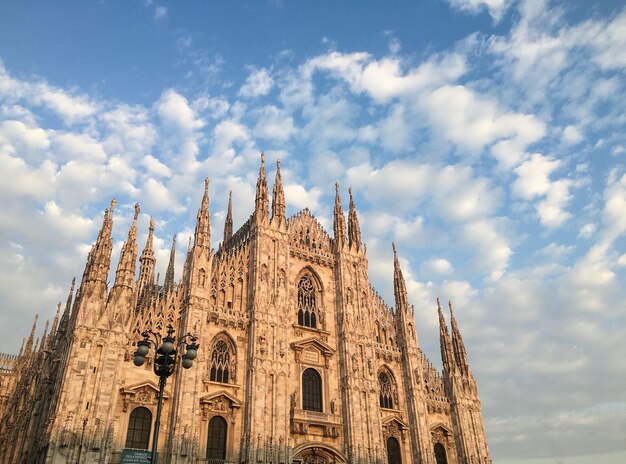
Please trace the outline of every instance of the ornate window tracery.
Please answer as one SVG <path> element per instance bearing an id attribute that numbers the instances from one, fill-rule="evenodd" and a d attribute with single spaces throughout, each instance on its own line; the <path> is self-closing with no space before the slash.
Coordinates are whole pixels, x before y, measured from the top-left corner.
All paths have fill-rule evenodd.
<path id="1" fill-rule="evenodd" d="M 230 344 L 223 338 L 219 338 L 214 344 L 211 352 L 210 371 L 210 380 L 213 381 L 223 383 L 228 383 L 232 378 L 234 373 L 233 358 L 232 350 Z"/>
<path id="2" fill-rule="evenodd" d="M 316 294 L 317 290 L 312 280 L 309 276 L 302 276 L 298 283 L 298 324 L 306 327 L 317 328 L 317 324 L 319 319 L 319 315 L 316 303 Z"/>
<path id="3" fill-rule="evenodd" d="M 378 377 L 380 393 L 379 391 L 379 399 L 380 407 L 390 409 L 394 409 L 395 386 L 390 376 L 387 372 L 380 372 Z"/>
<path id="4" fill-rule="evenodd" d="M 127 432 L 125 448 L 142 449 L 148 449 L 149 444 L 152 419 L 152 414 L 149 409 L 142 407 L 137 407 L 131 412 Z"/>

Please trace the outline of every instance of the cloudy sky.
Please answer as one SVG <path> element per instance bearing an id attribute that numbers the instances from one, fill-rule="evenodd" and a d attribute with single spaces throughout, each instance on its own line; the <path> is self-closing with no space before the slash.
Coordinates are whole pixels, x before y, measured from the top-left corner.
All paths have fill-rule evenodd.
<path id="1" fill-rule="evenodd" d="M 274 161 L 280 157 L 289 213 L 308 206 L 331 231 L 334 182 L 339 181 L 346 206 L 348 185 L 354 188 L 374 286 L 392 303 L 392 239 L 398 245 L 423 348 L 434 362 L 440 365 L 435 297 L 453 301 L 480 390 L 488 438 L 495 463 L 626 463 L 626 78 L 626 9 L 623 1 L 459 0 L 324 2 L 275 0 L 260 2 L 3 2 L 0 26 L 0 351 L 16 353 L 36 314 L 52 319 L 57 302 L 65 298 L 73 275 L 79 278 L 110 198 L 116 197 L 114 264 L 129 226 L 135 201 L 141 204 L 139 247 L 144 244 L 150 215 L 155 216 L 158 266 L 163 276 L 172 234 L 178 234 L 183 249 L 192 231 L 205 177 L 209 175 L 214 245 L 220 240 L 228 191 L 233 190 L 235 229 L 251 214 L 260 152 L 265 151 L 273 180 Z"/>

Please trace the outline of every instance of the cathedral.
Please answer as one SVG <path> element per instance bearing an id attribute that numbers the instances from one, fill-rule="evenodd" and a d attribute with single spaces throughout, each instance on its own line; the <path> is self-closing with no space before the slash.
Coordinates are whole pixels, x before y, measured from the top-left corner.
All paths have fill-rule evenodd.
<path id="1" fill-rule="evenodd" d="M 389 306 L 369 283 L 367 254 L 351 189 L 347 222 L 336 185 L 332 237 L 307 208 L 288 218 L 279 161 L 271 197 L 262 155 L 253 215 L 234 233 L 231 198 L 221 241 L 211 236 L 208 178 L 205 183 L 193 238 L 188 247 L 181 279 L 174 280 L 175 236 L 164 281 L 155 275 L 152 220 L 145 245 L 139 255 L 137 240 L 138 205 L 119 258 L 112 287 L 107 282 L 111 261 L 115 199 L 105 212 L 102 226 L 88 257 L 81 281 L 72 284 L 65 305 L 59 303 L 57 314 L 37 341 L 35 325 L 17 355 L 0 354 L 0 464 L 148 463 L 157 413 L 159 380 L 153 371 L 153 351 L 147 354 L 145 365 L 135 366 L 133 357 L 146 330 L 164 334 L 171 325 L 177 338 L 189 332 L 197 337 L 198 354 L 189 370 L 177 363 L 164 391 L 157 452 L 159 464 L 241 463 L 252 464 L 490 464 L 478 392 L 451 304 L 446 316 L 438 303 L 418 311 L 438 311 L 443 372 L 437 371 L 419 347 L 414 314 L 394 245 L 394 307 Z"/>

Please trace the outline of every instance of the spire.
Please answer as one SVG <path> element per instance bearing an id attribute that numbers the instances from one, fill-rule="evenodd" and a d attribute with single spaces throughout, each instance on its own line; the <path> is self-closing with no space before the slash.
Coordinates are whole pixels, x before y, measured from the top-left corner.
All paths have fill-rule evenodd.
<path id="1" fill-rule="evenodd" d="M 188 247 L 187 249 L 185 262 L 183 268 L 183 275 L 182 280 L 183 284 L 188 282 L 188 278 L 191 260 L 192 256 L 191 237 L 190 235 L 188 242 Z"/>
<path id="2" fill-rule="evenodd" d="M 112 243 L 111 236 L 113 221 L 113 215 L 116 203 L 115 197 L 113 198 L 110 205 L 110 209 L 105 210 L 103 224 L 99 233 L 95 244 L 92 248 L 89 254 L 84 276 L 87 282 L 100 282 L 106 284 L 108 272 L 110 267 L 110 260 L 112 248 Z"/>
<path id="3" fill-rule="evenodd" d="M 194 237 L 194 247 L 204 248 L 208 250 L 210 246 L 210 223 L 209 200 L 209 180 L 207 176 L 205 179 L 205 185 L 204 194 L 202 200 L 201 207 L 198 212 L 195 232 Z"/>
<path id="4" fill-rule="evenodd" d="M 272 207 L 272 223 L 275 217 L 279 224 L 285 219 L 285 211 L 286 207 L 284 191 L 280 169 L 280 160 L 277 160 L 277 168 L 274 186 L 273 190 Z"/>
<path id="5" fill-rule="evenodd" d="M 408 298 L 406 288 L 405 282 L 400 266 L 396 250 L 395 243 L 392 243 L 392 246 L 394 254 L 394 292 L 396 307 L 396 311 L 405 310 L 409 310 Z"/>
<path id="6" fill-rule="evenodd" d="M 223 243 L 225 246 L 232 236 L 233 232 L 233 227 L 232 204 L 232 190 L 229 193 L 229 199 L 227 211 L 227 215 L 225 220 L 224 229 L 224 234 Z"/>
<path id="7" fill-rule="evenodd" d="M 55 316 L 53 320 L 51 328 L 50 333 L 46 342 L 48 349 L 50 349 L 51 348 L 55 338 L 56 338 L 56 333 L 58 326 L 59 319 L 61 308 L 61 302 L 58 302 L 57 309 Z"/>
<path id="8" fill-rule="evenodd" d="M 35 349 L 37 349 L 37 351 L 42 351 L 46 343 L 49 325 L 49 320 L 46 320 L 42 337 L 41 336 L 39 347 Z"/>
<path id="9" fill-rule="evenodd" d="M 334 209 L 334 219 L 333 223 L 334 239 L 338 250 L 341 250 L 345 244 L 346 240 L 346 233 L 345 218 L 343 210 L 341 204 L 339 193 L 339 185 L 337 182 L 335 183 L 336 191 Z"/>
<path id="10" fill-rule="evenodd" d="M 154 280 L 155 260 L 153 248 L 153 240 L 155 225 L 153 218 L 150 219 L 149 231 L 146 243 L 139 260 L 140 262 L 140 269 L 137 288 L 139 298 L 142 298 L 150 286 L 154 285 Z"/>
<path id="11" fill-rule="evenodd" d="M 134 282 L 136 259 L 137 261 L 137 247 L 136 243 L 137 231 L 137 220 L 140 210 L 139 204 L 135 204 L 134 211 L 134 217 L 129 231 L 127 240 L 122 247 L 118 264 L 114 286 L 119 287 L 132 288 Z"/>
<path id="12" fill-rule="evenodd" d="M 452 342 L 456 364 L 459 368 L 462 373 L 467 375 L 469 372 L 469 366 L 463 340 L 462 339 L 453 311 L 451 302 L 449 302 L 449 307 L 451 318 Z"/>
<path id="13" fill-rule="evenodd" d="M 359 222 L 353 198 L 352 192 L 352 188 L 350 186 L 349 190 L 350 202 L 349 206 L 348 227 L 348 232 L 349 246 L 352 250 L 353 245 L 356 251 L 360 251 L 361 245 L 361 235 Z"/>
<path id="14" fill-rule="evenodd" d="M 169 293 L 173 289 L 174 285 L 174 275 L 175 253 L 176 239 L 176 235 L 174 235 L 172 241 L 169 263 L 166 272 L 164 283 L 163 293 Z"/>
<path id="15" fill-rule="evenodd" d="M 32 352 L 34 345 L 34 336 L 39 315 L 37 314 L 36 314 L 31 331 L 31 332 L 27 340 L 26 345 L 24 352 L 24 354 L 29 354 Z"/>
<path id="16" fill-rule="evenodd" d="M 256 185 L 255 212 L 258 219 L 263 220 L 267 219 L 269 211 L 269 198 L 265 166 L 264 153 L 261 153 L 261 163 L 258 180 Z"/>
<path id="17" fill-rule="evenodd" d="M 26 340 L 25 336 L 24 338 L 23 336 L 21 347 L 19 351 L 18 357 L 21 357 L 24 351 Z"/>
<path id="18" fill-rule="evenodd" d="M 72 281 L 70 290 L 66 301 L 66 305 L 62 316 L 60 322 L 58 331 L 61 333 L 66 333 L 68 327 L 72 302 L 76 278 L 75 280 L 75 276 Z"/>
<path id="19" fill-rule="evenodd" d="M 444 318 L 439 299 L 437 297 L 437 302 L 440 331 L 440 348 L 444 372 L 449 372 L 454 369 L 455 364 L 451 341 L 447 326 Z"/>

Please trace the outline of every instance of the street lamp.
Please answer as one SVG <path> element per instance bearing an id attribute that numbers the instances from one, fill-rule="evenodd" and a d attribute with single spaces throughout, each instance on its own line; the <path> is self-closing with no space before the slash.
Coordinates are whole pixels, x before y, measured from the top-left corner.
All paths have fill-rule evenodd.
<path id="1" fill-rule="evenodd" d="M 137 341 L 137 349 L 134 355 L 133 362 L 135 366 L 142 366 L 145 362 L 145 356 L 149 353 L 151 346 L 154 346 L 155 353 L 153 365 L 153 371 L 159 378 L 159 386 L 158 403 L 153 438 L 150 464 L 154 464 L 156 461 L 158 437 L 163 396 L 164 390 L 168 377 L 172 375 L 174 371 L 179 350 L 185 350 L 184 354 L 181 354 L 182 361 L 181 362 L 183 368 L 188 369 L 192 367 L 193 361 L 197 356 L 199 346 L 196 342 L 198 338 L 189 333 L 179 339 L 177 344 L 174 335 L 175 329 L 170 325 L 167 326 L 167 336 L 161 338 L 161 335 L 150 330 L 146 331 L 142 333 L 143 340 Z"/>

